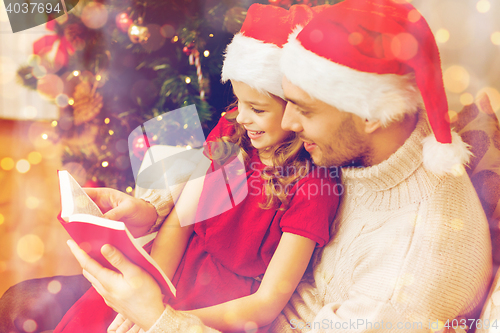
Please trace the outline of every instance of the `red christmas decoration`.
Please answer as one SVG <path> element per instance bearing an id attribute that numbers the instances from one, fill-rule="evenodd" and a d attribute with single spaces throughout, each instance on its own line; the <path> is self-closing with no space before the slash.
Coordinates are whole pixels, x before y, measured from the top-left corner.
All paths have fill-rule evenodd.
<path id="1" fill-rule="evenodd" d="M 121 13 L 120 13 L 116 16 L 115 21 L 118 28 L 124 32 L 127 32 L 130 26 L 133 22 L 130 18 L 128 14 L 129 13 L 123 12 Z"/>
<path id="2" fill-rule="evenodd" d="M 49 59 L 52 63 L 56 69 L 58 69 L 68 64 L 69 56 L 74 54 L 75 50 L 73 46 L 64 35 L 64 31 L 59 31 L 62 33 L 58 33 L 44 36 L 34 42 L 33 47 L 33 53 L 42 57 L 43 58 L 47 58 L 49 54 L 52 50 L 56 41 L 60 42 L 55 55 L 53 59 Z M 53 20 L 46 23 L 46 29 L 52 31 L 61 30 L 56 28 L 56 20 Z"/>

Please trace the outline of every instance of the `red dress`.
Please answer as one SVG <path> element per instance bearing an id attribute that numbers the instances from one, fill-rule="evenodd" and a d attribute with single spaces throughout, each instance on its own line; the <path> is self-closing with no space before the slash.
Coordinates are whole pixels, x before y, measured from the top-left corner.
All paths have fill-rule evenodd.
<path id="1" fill-rule="evenodd" d="M 260 175 L 264 166 L 255 151 L 250 153 L 251 161 L 246 173 L 241 175 L 237 180 L 240 186 L 232 186 L 232 195 L 236 199 L 246 194 L 242 201 L 233 208 L 218 215 L 195 224 L 193 234 L 173 280 L 177 290 L 177 298 L 167 301 L 174 309 L 188 310 L 206 307 L 249 295 L 256 292 L 260 284 L 259 280 L 263 275 L 277 247 L 283 231 L 303 236 L 313 240 L 321 247 L 329 241 L 329 227 L 335 215 L 339 199 L 334 190 L 337 182 L 315 169 L 294 185 L 290 192 L 289 208 L 287 210 L 263 209 L 258 206 L 264 199 L 263 191 L 264 181 Z M 105 332 L 113 318 L 102 321 L 103 312 L 114 318 L 114 312 L 106 307 L 102 298 L 95 296 L 96 291 L 92 288 L 83 298 L 93 299 L 92 305 L 79 301 L 68 312 L 54 333 L 88 332 L 90 321 L 80 317 L 93 318 L 98 308 L 101 324 L 91 328 L 93 332 Z M 217 209 L 223 201 L 227 199 L 227 190 L 224 183 L 212 181 L 207 177 L 204 184 L 197 213 Z M 222 117 L 218 124 L 207 138 L 207 142 L 214 141 L 233 132 L 232 124 Z"/>

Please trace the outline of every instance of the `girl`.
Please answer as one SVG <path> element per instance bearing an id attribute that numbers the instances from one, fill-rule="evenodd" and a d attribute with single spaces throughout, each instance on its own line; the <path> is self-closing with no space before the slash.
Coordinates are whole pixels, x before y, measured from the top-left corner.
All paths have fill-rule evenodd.
<path id="1" fill-rule="evenodd" d="M 294 133 L 281 130 L 281 121 L 286 104 L 281 87 L 281 75 L 278 69 L 280 48 L 298 22 L 304 24 L 314 13 L 308 6 L 294 6 L 288 11 L 278 7 L 254 4 L 250 7 L 241 31 L 228 46 L 222 72 L 223 82 L 231 80 L 234 93 L 238 101 L 237 108 L 227 113 L 208 137 L 205 153 L 211 160 L 199 166 L 198 171 L 215 170 L 224 165 L 227 174 L 232 174 L 231 193 L 234 202 L 239 202 L 235 207 L 217 215 L 218 210 L 227 198 L 226 182 L 217 182 L 208 172 L 206 178 L 189 181 L 176 205 L 162 226 L 153 246 L 152 256 L 176 286 L 177 298 L 163 300 L 175 309 L 187 311 L 201 318 L 205 324 L 222 331 L 241 331 L 254 325 L 263 329 L 273 321 L 288 301 L 305 272 L 315 247 L 325 245 L 329 239 L 329 225 L 333 220 L 339 199 L 334 194 L 335 180 L 331 180 L 325 169 L 310 170 L 310 161 L 298 137 Z M 242 173 L 232 169 L 230 163 L 219 165 L 230 155 L 224 147 L 238 145 L 247 171 Z M 140 328 L 119 315 L 108 329 L 112 332 L 137 332 Z M 179 228 L 179 214 L 184 224 L 191 226 Z M 214 217 L 205 219 L 201 215 Z"/>

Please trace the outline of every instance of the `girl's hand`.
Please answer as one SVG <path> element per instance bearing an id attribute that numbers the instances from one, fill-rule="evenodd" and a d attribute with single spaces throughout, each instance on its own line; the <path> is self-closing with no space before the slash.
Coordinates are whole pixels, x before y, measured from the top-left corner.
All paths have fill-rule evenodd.
<path id="1" fill-rule="evenodd" d="M 157 282 L 146 272 L 139 267 L 131 263 L 123 254 L 113 247 L 109 245 L 103 245 L 101 251 L 104 256 L 119 272 L 112 271 L 102 266 L 90 257 L 82 250 L 78 246 L 74 241 L 69 240 L 68 245 L 83 269 L 83 274 L 92 284 L 96 290 L 104 299 L 106 304 L 125 317 L 129 319 L 143 329 L 148 330 L 160 317 L 165 309 L 161 292 Z"/>
<path id="2" fill-rule="evenodd" d="M 118 314 L 108 328 L 107 332 L 110 333 L 144 333 L 146 332 L 132 322 L 124 317 L 123 315 L 119 314 Z"/>
<path id="3" fill-rule="evenodd" d="M 134 237 L 142 236 L 147 233 L 152 226 L 156 222 L 157 214 L 155 207 L 150 203 L 114 189 L 108 188 L 84 188 L 85 191 L 101 210 L 104 214 L 104 217 L 112 220 L 124 222 Z"/>

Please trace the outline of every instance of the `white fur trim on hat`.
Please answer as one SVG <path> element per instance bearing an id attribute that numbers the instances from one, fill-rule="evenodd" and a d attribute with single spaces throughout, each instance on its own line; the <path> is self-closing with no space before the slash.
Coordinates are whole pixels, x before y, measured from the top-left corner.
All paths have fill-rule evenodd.
<path id="1" fill-rule="evenodd" d="M 424 167 L 438 175 L 443 175 L 448 173 L 461 174 L 460 170 L 463 170 L 462 165 L 467 164 L 472 154 L 469 150 L 469 145 L 462 141 L 461 137 L 456 132 L 452 131 L 451 133 L 452 139 L 452 144 L 444 144 L 437 141 L 434 135 L 428 136 L 422 140 L 423 148 L 423 161 Z"/>
<path id="2" fill-rule="evenodd" d="M 283 90 L 281 86 L 283 75 L 279 68 L 279 61 L 282 49 L 273 43 L 265 43 L 259 40 L 245 36 L 241 33 L 237 33 L 234 37 L 232 41 L 227 47 L 224 60 L 221 77 L 223 82 L 230 80 L 240 81 L 261 92 L 268 93 L 284 98 Z"/>
<path id="3" fill-rule="evenodd" d="M 295 31 L 288 39 L 288 43 L 284 45 L 280 65 L 281 70 L 286 78 L 293 84 L 305 91 L 311 96 L 337 108 L 342 111 L 355 114 L 364 119 L 373 120 L 380 120 L 382 125 L 386 125 L 392 120 L 403 114 L 416 113 L 422 103 L 422 98 L 414 80 L 413 75 L 379 74 L 363 72 L 335 63 L 304 48 L 296 38 L 299 31 Z"/>

